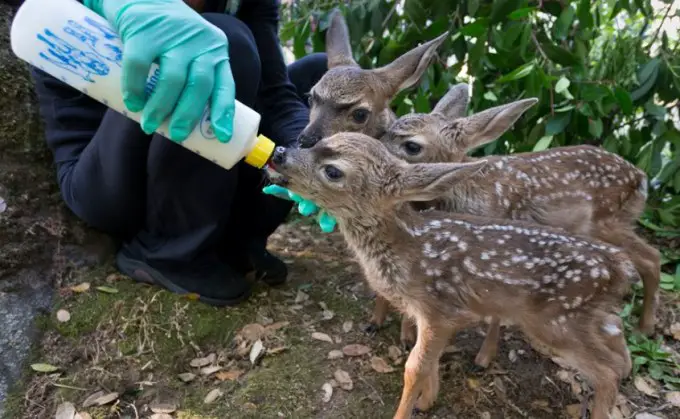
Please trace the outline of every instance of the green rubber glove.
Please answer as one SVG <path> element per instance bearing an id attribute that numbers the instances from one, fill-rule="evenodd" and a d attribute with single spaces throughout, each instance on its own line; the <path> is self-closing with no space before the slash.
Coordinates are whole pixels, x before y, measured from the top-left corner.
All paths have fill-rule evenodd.
<path id="1" fill-rule="evenodd" d="M 229 61 L 228 41 L 224 33 L 209 23 L 181 0 L 84 0 L 84 5 L 108 20 L 120 35 L 124 49 L 122 61 L 122 88 L 125 105 L 132 112 L 142 112 L 141 123 L 142 129 L 148 134 L 154 133 L 163 121 L 170 118 L 168 137 L 179 143 L 185 139 L 201 119 L 206 104 L 210 101 L 210 117 L 214 133 L 219 141 L 228 142 L 232 137 L 235 105 L 235 86 Z M 147 99 L 146 83 L 153 61 L 159 65 L 159 77 L 155 87 Z"/>
<path id="2" fill-rule="evenodd" d="M 314 202 L 307 200 L 287 189 L 278 185 L 269 185 L 263 188 L 263 193 L 296 202 L 298 205 L 298 212 L 304 216 L 310 216 L 317 212 L 319 208 Z M 334 229 L 337 223 L 337 221 L 329 214 L 325 210 L 321 210 L 317 220 L 322 231 L 326 233 L 331 233 Z"/>

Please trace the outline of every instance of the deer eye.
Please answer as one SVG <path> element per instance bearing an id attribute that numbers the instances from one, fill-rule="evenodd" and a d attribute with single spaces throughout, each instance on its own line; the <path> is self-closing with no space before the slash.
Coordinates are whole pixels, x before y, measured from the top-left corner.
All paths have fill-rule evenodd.
<path id="1" fill-rule="evenodd" d="M 344 173 L 339 169 L 335 166 L 331 165 L 326 165 L 323 170 L 325 175 L 329 180 L 333 181 L 337 181 L 343 178 L 344 177 Z"/>
<path id="2" fill-rule="evenodd" d="M 363 108 L 359 108 L 359 109 L 354 110 L 351 115 L 355 123 L 361 124 L 365 123 L 368 118 L 369 114 L 368 110 Z"/>
<path id="3" fill-rule="evenodd" d="M 407 154 L 414 156 L 418 154 L 422 151 L 422 146 L 419 144 L 412 141 L 407 141 L 402 145 L 405 150 Z"/>

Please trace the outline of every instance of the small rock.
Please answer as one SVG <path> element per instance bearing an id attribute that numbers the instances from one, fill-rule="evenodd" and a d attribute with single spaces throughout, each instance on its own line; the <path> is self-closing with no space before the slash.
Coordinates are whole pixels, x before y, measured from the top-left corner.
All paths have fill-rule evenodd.
<path id="1" fill-rule="evenodd" d="M 239 333 L 246 341 L 254 342 L 260 339 L 265 335 L 266 331 L 265 327 L 256 323 L 252 323 L 254 324 L 249 324 L 243 327 Z"/>
<path id="2" fill-rule="evenodd" d="M 304 292 L 300 290 L 298 290 L 294 302 L 295 304 L 299 304 L 308 300 L 309 300 L 309 295 Z"/>
<path id="3" fill-rule="evenodd" d="M 402 352 L 400 348 L 394 345 L 392 345 L 388 347 L 388 354 L 394 363 L 397 363 L 400 358 L 401 358 L 402 354 Z"/>
<path id="4" fill-rule="evenodd" d="M 664 419 L 659 416 L 650 413 L 644 412 L 643 413 L 639 413 L 635 415 L 635 419 Z"/>
<path id="5" fill-rule="evenodd" d="M 178 378 L 182 381 L 186 383 L 191 381 L 195 379 L 196 375 L 192 373 L 182 373 L 178 375 Z"/>
<path id="6" fill-rule="evenodd" d="M 367 346 L 359 344 L 350 344 L 343 347 L 342 351 L 344 355 L 354 357 L 358 356 L 362 356 L 369 353 L 372 350 Z"/>
<path id="7" fill-rule="evenodd" d="M 214 402 L 223 395 L 223 392 L 219 389 L 213 389 L 208 393 L 204 399 L 204 403 L 206 404 L 210 404 Z"/>
<path id="8" fill-rule="evenodd" d="M 329 310 L 324 310 L 322 313 L 322 320 L 328 321 L 334 318 L 334 312 Z"/>
<path id="9" fill-rule="evenodd" d="M 343 352 L 339 350 L 331 350 L 328 354 L 327 358 L 330 360 L 333 360 L 343 358 L 344 356 Z"/>
<path id="10" fill-rule="evenodd" d="M 317 340 L 322 341 L 333 344 L 333 341 L 329 335 L 324 333 L 318 332 L 313 332 L 312 334 L 312 338 Z"/>
<path id="11" fill-rule="evenodd" d="M 680 341 L 680 323 L 673 323 L 670 327 L 670 332 L 672 336 L 676 341 Z"/>
<path id="12" fill-rule="evenodd" d="M 509 351 L 508 357 L 510 361 L 514 363 L 517 359 L 517 351 L 513 349 Z"/>
<path id="13" fill-rule="evenodd" d="M 342 389 L 349 391 L 353 389 L 353 382 L 348 373 L 343 370 L 339 369 L 334 372 L 334 377 L 337 382 Z"/>
<path id="14" fill-rule="evenodd" d="M 57 311 L 56 316 L 57 320 L 62 323 L 68 322 L 69 321 L 71 317 L 70 313 L 66 310 L 65 309 L 61 309 Z"/>
<path id="15" fill-rule="evenodd" d="M 327 382 L 323 384 L 322 389 L 324 393 L 322 397 L 322 399 L 324 403 L 328 403 L 331 399 L 333 392 L 333 386 L 328 382 Z"/>
<path id="16" fill-rule="evenodd" d="M 651 397 L 658 397 L 658 392 L 653 384 L 649 380 L 644 377 L 637 375 L 634 380 L 634 385 L 636 389 L 645 394 Z"/>
<path id="17" fill-rule="evenodd" d="M 201 375 L 208 376 L 209 376 L 221 370 L 223 368 L 219 366 L 209 366 L 207 367 L 201 368 L 200 371 Z"/>
<path id="18" fill-rule="evenodd" d="M 375 356 L 371 358 L 371 366 L 376 372 L 381 373 L 390 373 L 394 371 L 394 368 L 387 363 L 383 358 Z"/>
<path id="19" fill-rule="evenodd" d="M 566 412 L 569 418 L 574 419 L 580 419 L 581 417 L 582 404 L 571 404 L 566 406 Z"/>
<path id="20" fill-rule="evenodd" d="M 480 415 L 480 419 L 491 419 L 491 414 L 488 412 L 482 412 Z"/>
<path id="21" fill-rule="evenodd" d="M 86 412 L 82 411 L 84 412 L 79 412 L 75 414 L 74 419 L 92 419 L 91 415 L 87 412 Z"/>
<path id="22" fill-rule="evenodd" d="M 667 401 L 673 405 L 677 407 L 680 407 L 680 391 L 673 391 L 666 393 L 664 396 L 666 400 Z"/>
<path id="23" fill-rule="evenodd" d="M 208 356 L 200 358 L 196 358 L 194 359 L 190 362 L 190 366 L 197 368 L 199 368 L 204 367 L 213 363 L 216 359 L 216 354 L 212 353 L 208 355 Z"/>
<path id="24" fill-rule="evenodd" d="M 250 352 L 249 357 L 251 364 L 254 365 L 259 361 L 264 354 L 265 353 L 265 349 L 263 344 L 262 341 L 258 339 L 253 345 Z"/>
<path id="25" fill-rule="evenodd" d="M 148 418 L 151 419 L 173 419 L 173 418 L 170 414 L 164 413 L 154 413 Z"/>
<path id="26" fill-rule="evenodd" d="M 150 410 L 154 413 L 161 414 L 169 414 L 175 412 L 177 409 L 177 404 L 173 402 L 167 402 L 153 401 L 149 406 Z"/>
<path id="27" fill-rule="evenodd" d="M 56 409 L 55 419 L 74 419 L 76 412 L 75 407 L 72 403 L 68 402 L 64 402 L 58 406 L 57 411 Z"/>
<path id="28" fill-rule="evenodd" d="M 348 333 L 352 330 L 353 326 L 353 322 L 351 321 L 345 321 L 342 326 L 344 333 Z"/>

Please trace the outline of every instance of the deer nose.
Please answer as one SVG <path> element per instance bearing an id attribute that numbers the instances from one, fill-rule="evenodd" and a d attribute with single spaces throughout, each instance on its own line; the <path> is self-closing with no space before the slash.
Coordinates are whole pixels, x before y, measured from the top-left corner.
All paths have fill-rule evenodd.
<path id="1" fill-rule="evenodd" d="M 272 162 L 276 165 L 281 165 L 285 162 L 286 154 L 286 148 L 281 146 L 277 146 L 279 147 L 276 147 L 272 157 Z"/>
<path id="2" fill-rule="evenodd" d="M 304 133 L 299 136 L 298 141 L 301 149 L 302 148 L 309 148 L 315 145 L 321 138 L 321 136 L 315 134 L 309 135 Z"/>

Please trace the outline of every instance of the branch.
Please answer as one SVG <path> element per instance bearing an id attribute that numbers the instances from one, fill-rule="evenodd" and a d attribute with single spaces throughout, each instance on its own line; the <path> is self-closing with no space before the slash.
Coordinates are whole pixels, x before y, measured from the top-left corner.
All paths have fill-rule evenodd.
<path id="1" fill-rule="evenodd" d="M 665 22 L 669 15 L 670 11 L 672 7 L 671 3 L 666 10 L 662 19 L 657 29 L 649 44 L 647 45 L 647 49 L 650 49 L 657 40 L 658 37 Z"/>
<path id="2" fill-rule="evenodd" d="M 534 31 L 532 29 L 531 35 L 532 41 L 542 57 L 546 60 L 549 66 L 551 66 L 551 62 L 547 55 L 544 51 L 540 45 L 539 41 L 538 41 Z M 554 116 L 554 91 L 551 83 L 550 94 L 550 108 L 551 116 Z"/>

